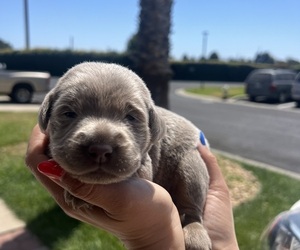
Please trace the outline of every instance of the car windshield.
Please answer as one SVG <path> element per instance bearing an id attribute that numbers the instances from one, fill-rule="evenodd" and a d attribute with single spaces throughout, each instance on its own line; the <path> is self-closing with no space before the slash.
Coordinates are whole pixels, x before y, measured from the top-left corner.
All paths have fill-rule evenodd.
<path id="1" fill-rule="evenodd" d="M 279 74 L 275 76 L 276 80 L 294 80 L 295 78 L 295 74 Z"/>
<path id="2" fill-rule="evenodd" d="M 269 83 L 271 80 L 271 75 L 269 74 L 254 74 L 250 76 L 247 81 L 249 83 L 258 83 L 256 82 L 265 83 Z"/>

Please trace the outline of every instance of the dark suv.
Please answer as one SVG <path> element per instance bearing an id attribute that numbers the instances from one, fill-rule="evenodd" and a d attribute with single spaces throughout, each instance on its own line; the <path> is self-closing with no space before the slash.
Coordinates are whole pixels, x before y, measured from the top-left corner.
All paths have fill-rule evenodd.
<path id="1" fill-rule="evenodd" d="M 292 89 L 291 91 L 293 100 L 296 102 L 296 105 L 299 109 L 300 107 L 300 73 L 297 74 L 299 75 L 297 75 L 294 83 L 293 84 Z"/>
<path id="2" fill-rule="evenodd" d="M 291 98 L 291 88 L 296 76 L 296 72 L 291 70 L 281 69 L 259 69 L 251 72 L 245 81 L 245 91 L 251 101 L 256 101 L 258 97 L 262 97 L 269 100 L 275 100 L 281 103 L 285 102 Z"/>

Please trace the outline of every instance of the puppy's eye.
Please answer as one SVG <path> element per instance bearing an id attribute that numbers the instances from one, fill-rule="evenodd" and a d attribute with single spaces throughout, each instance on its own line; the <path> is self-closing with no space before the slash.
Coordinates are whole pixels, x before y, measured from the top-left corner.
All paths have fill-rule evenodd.
<path id="1" fill-rule="evenodd" d="M 70 112 L 65 112 L 63 115 L 68 118 L 72 118 L 73 119 L 77 117 L 77 114 L 75 112 L 69 111 Z"/>
<path id="2" fill-rule="evenodd" d="M 127 114 L 125 118 L 126 120 L 131 122 L 136 121 L 136 118 L 133 116 L 129 114 L 128 115 Z"/>

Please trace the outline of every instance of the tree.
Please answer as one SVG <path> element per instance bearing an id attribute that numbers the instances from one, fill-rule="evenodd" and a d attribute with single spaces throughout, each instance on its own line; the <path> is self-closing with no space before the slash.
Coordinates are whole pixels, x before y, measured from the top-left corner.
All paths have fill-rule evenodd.
<path id="1" fill-rule="evenodd" d="M 216 52 L 212 52 L 210 56 L 209 55 L 209 60 L 213 60 L 218 61 L 219 59 L 219 57 L 217 53 Z"/>
<path id="2" fill-rule="evenodd" d="M 188 56 L 185 54 L 183 55 L 181 60 L 184 62 L 188 62 L 190 60 Z"/>
<path id="3" fill-rule="evenodd" d="M 255 63 L 259 63 L 274 64 L 275 61 L 273 57 L 266 52 L 262 53 L 259 53 L 257 54 L 255 59 Z"/>
<path id="4" fill-rule="evenodd" d="M 12 46 L 8 43 L 0 39 L 0 50 L 12 49 Z"/>
<path id="5" fill-rule="evenodd" d="M 127 47 L 126 52 L 130 55 L 134 56 L 134 53 L 138 52 L 137 51 L 137 34 L 133 34 L 135 35 L 132 35 L 127 43 Z M 133 57 L 132 59 L 134 59 Z"/>
<path id="6" fill-rule="evenodd" d="M 140 0 L 139 28 L 137 33 L 128 44 L 129 52 L 135 64 L 135 70 L 143 79 L 146 83 L 151 93 L 155 103 L 160 106 L 167 108 L 169 107 L 168 97 L 169 83 L 172 73 L 169 61 L 169 36 L 171 24 L 171 12 L 173 1 L 171 0 Z"/>
<path id="7" fill-rule="evenodd" d="M 288 58 L 286 61 L 287 64 L 291 66 L 298 65 L 300 64 L 300 62 L 297 60 L 292 58 Z"/>

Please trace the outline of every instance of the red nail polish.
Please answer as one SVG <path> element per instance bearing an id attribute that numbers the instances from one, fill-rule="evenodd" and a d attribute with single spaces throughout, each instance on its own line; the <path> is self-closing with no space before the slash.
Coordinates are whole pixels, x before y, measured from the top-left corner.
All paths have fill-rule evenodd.
<path id="1" fill-rule="evenodd" d="M 49 177 L 50 178 L 56 179 L 60 179 L 64 174 L 65 172 L 55 161 L 51 160 L 50 161 L 46 161 L 39 163 L 37 169 L 38 167 L 39 172 L 40 172 L 45 175 Z"/>

